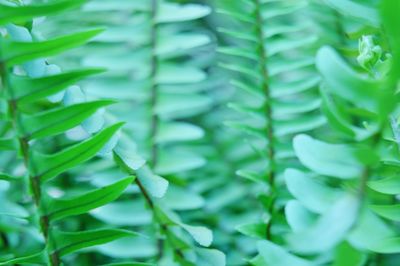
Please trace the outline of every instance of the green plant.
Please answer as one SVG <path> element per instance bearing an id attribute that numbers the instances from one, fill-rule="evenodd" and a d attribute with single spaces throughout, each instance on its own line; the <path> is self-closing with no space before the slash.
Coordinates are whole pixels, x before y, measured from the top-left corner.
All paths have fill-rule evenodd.
<path id="1" fill-rule="evenodd" d="M 215 0 L 0 0 L 0 265 L 159 265 L 212 266 L 235 265 L 278 266 L 397 266 L 400 252 L 399 229 L 399 160 L 400 142 L 398 96 L 400 61 L 400 3 L 388 0 Z"/>

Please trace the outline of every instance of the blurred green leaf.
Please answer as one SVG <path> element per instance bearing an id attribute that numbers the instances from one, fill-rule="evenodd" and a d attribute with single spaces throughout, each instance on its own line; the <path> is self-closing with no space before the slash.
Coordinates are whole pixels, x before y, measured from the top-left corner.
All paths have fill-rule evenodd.
<path id="1" fill-rule="evenodd" d="M 356 221 L 358 213 L 359 202 L 357 197 L 350 195 L 346 195 L 334 203 L 330 208 L 325 211 L 312 227 L 307 228 L 303 231 L 290 234 L 287 238 L 288 241 L 292 250 L 305 254 L 312 254 L 326 251 L 332 248 L 344 239 Z"/>
<path id="2" fill-rule="evenodd" d="M 279 246 L 268 241 L 261 241 L 257 243 L 258 250 L 263 260 L 268 264 L 265 265 L 284 266 L 290 265 L 303 266 L 309 266 L 314 265 L 313 263 L 303 259 L 291 254 L 287 251 Z"/>
<path id="3" fill-rule="evenodd" d="M 307 167 L 319 174 L 345 179 L 357 178 L 357 177 L 361 176 L 363 169 L 363 165 L 354 155 L 356 151 L 356 148 L 343 144 L 332 144 L 313 139 L 312 137 L 305 135 L 298 135 L 293 139 L 293 144 L 296 154 L 301 162 Z"/>
<path id="4" fill-rule="evenodd" d="M 165 2 L 165 3 L 160 4 L 159 10 L 159 14 L 157 15 L 156 20 L 159 23 L 168 23 L 173 22 L 188 21 L 201 18 L 207 15 L 211 12 L 211 9 L 207 6 L 195 4 L 190 4 L 180 5 L 178 4 Z"/>

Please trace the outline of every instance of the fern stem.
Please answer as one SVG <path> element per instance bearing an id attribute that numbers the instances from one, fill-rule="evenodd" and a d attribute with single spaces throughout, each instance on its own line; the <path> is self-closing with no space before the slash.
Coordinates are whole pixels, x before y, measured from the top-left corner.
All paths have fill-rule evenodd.
<path id="1" fill-rule="evenodd" d="M 165 233 L 168 229 L 168 225 L 162 223 L 157 216 L 154 205 L 154 203 L 150 196 L 138 178 L 136 178 L 135 181 L 139 188 L 146 201 L 153 213 L 154 218 L 160 226 L 161 227 L 161 231 Z M 170 246 L 173 248 L 175 254 L 180 257 L 180 258 L 185 259 L 184 255 L 181 250 L 175 247 L 173 243 L 169 241 Z M 162 252 L 163 247 L 163 243 L 160 247 L 160 240 L 158 243 L 158 247 Z M 162 253 L 160 254 L 159 252 L 159 258 Z M 130 173 L 133 174 L 135 173 Z"/>
<path id="2" fill-rule="evenodd" d="M 28 142 L 25 138 L 17 137 L 22 154 L 25 168 L 26 168 L 28 173 L 33 196 L 34 203 L 36 208 L 40 214 L 41 204 L 41 186 L 39 178 L 31 175 L 30 170 L 30 150 L 29 152 L 30 147 Z M 16 135 L 18 131 L 18 110 L 17 103 L 13 100 L 8 100 L 8 107 L 10 114 L 12 122 L 13 127 Z M 5 63 L 0 63 L 0 74 L 2 82 L 2 86 L 4 90 L 12 97 L 12 90 L 9 84 L 8 77 L 8 69 Z M 44 238 L 47 246 L 50 240 L 50 233 L 49 220 L 47 216 L 40 216 L 40 229 Z M 51 265 L 54 266 L 60 266 L 60 258 L 56 252 L 50 254 L 48 251 L 46 251 Z"/>
<path id="3" fill-rule="evenodd" d="M 156 136 L 158 132 L 159 122 L 159 117 L 156 111 L 156 106 L 158 102 L 158 86 L 157 81 L 158 67 L 157 44 L 158 28 L 158 24 L 156 18 L 158 11 L 158 0 L 151 0 L 151 44 L 150 42 L 151 50 L 151 86 L 151 99 L 150 106 L 152 114 L 151 121 L 151 131 L 150 135 L 151 141 L 151 165 L 153 169 L 156 165 L 158 160 L 158 146 L 156 142 Z"/>
<path id="4" fill-rule="evenodd" d="M 155 169 L 158 161 L 158 146 L 156 142 L 156 137 L 158 132 L 159 124 L 159 117 L 156 111 L 156 107 L 158 102 L 158 98 L 159 90 L 157 81 L 158 67 L 157 45 L 158 33 L 158 24 L 156 19 L 158 12 L 158 0 L 151 0 L 151 39 L 150 43 L 151 53 L 151 71 L 150 75 L 151 79 L 151 99 L 150 106 L 152 115 L 151 120 L 151 130 L 150 134 L 151 142 L 151 159 L 150 161 L 152 169 Z M 163 246 L 164 244 L 162 239 L 158 239 L 158 256 L 160 259 L 163 255 Z M 143 187 L 140 188 L 142 192 L 149 204 L 153 204 L 151 200 L 145 191 Z M 140 181 L 137 181 L 139 187 Z"/>
<path id="5" fill-rule="evenodd" d="M 272 237 L 271 232 L 272 216 L 272 212 L 274 211 L 275 177 L 275 159 L 274 138 L 273 117 L 272 113 L 273 111 L 271 106 L 272 100 L 269 84 L 269 75 L 267 65 L 267 50 L 264 44 L 265 35 L 263 29 L 263 20 L 261 10 L 261 4 L 260 0 L 255 0 L 256 6 L 255 12 L 257 24 L 256 27 L 256 32 L 259 44 L 259 57 L 261 66 L 262 78 L 262 87 L 266 100 L 264 106 L 264 111 L 267 122 L 266 129 L 266 135 L 268 142 L 267 154 L 269 162 L 269 169 L 267 174 L 268 182 L 270 186 L 272 199 L 271 200 L 268 211 L 271 216 L 270 220 L 267 225 L 266 232 L 266 236 L 269 241 Z"/>

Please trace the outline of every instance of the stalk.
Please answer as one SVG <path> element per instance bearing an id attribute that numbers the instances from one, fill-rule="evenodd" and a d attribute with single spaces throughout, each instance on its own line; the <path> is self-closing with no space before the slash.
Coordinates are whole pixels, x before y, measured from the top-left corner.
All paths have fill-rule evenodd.
<path id="1" fill-rule="evenodd" d="M 150 208 L 153 213 L 153 216 L 156 221 L 160 226 L 161 227 L 161 231 L 164 232 L 164 233 L 168 231 L 168 225 L 162 223 L 158 217 L 156 213 L 154 205 L 155 205 L 149 194 L 144 187 L 138 178 L 136 178 L 135 181 L 144 197 L 146 202 Z M 173 248 L 175 255 L 179 256 L 180 258 L 185 259 L 185 258 L 181 250 L 173 246 L 175 245 L 170 241 L 169 242 L 170 246 Z M 161 247 L 163 248 L 163 241 Z M 160 241 L 159 244 L 160 246 Z M 158 254 L 161 255 L 163 254 Z"/>
<path id="2" fill-rule="evenodd" d="M 151 99 L 150 106 L 152 114 L 151 121 L 151 130 L 150 134 L 151 142 L 151 166 L 153 170 L 157 163 L 158 159 L 158 146 L 156 142 L 156 136 L 158 132 L 159 122 L 159 117 L 157 113 L 155 108 L 158 102 L 158 98 L 159 90 L 157 82 L 156 77 L 158 73 L 158 58 L 156 48 L 157 50 L 158 24 L 156 20 L 156 17 L 158 13 L 158 0 L 151 0 L 151 41 L 150 45 L 151 49 L 151 95 Z"/>
<path id="3" fill-rule="evenodd" d="M 272 237 L 271 232 L 272 218 L 272 214 L 274 210 L 275 184 L 275 159 L 274 136 L 273 120 L 272 99 L 269 84 L 269 75 L 267 67 L 267 52 L 266 48 L 264 44 L 265 35 L 263 29 L 263 21 L 261 11 L 261 4 L 260 0 L 255 0 L 256 7 L 255 11 L 256 21 L 257 21 L 256 30 L 259 46 L 258 49 L 262 75 L 262 87 L 266 100 L 264 104 L 264 112 L 266 119 L 267 123 L 266 128 L 266 136 L 268 141 L 267 154 L 269 162 L 269 170 L 267 174 L 267 180 L 271 190 L 271 196 L 272 198 L 268 210 L 271 217 L 267 225 L 266 232 L 266 238 L 270 241 Z"/>

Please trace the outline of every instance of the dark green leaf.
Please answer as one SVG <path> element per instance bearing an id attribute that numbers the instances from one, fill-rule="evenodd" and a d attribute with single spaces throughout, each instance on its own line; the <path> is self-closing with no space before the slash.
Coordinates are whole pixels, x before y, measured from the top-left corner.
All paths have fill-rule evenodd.
<path id="1" fill-rule="evenodd" d="M 61 257 L 85 248 L 107 243 L 122 238 L 132 236 L 137 236 L 138 234 L 134 232 L 126 230 L 116 229 L 100 229 L 96 230 L 85 231 L 75 232 L 65 232 L 54 230 L 52 234 L 53 238 L 49 248 L 50 252 L 55 252 Z"/>
<path id="2" fill-rule="evenodd" d="M 128 177 L 115 183 L 105 187 L 85 193 L 85 194 L 66 199 L 56 199 L 52 198 L 50 202 L 48 207 L 46 208 L 47 212 L 46 214 L 52 222 L 67 217 L 82 214 L 101 206 L 106 204 L 114 200 L 120 196 L 123 192 L 133 181 L 135 177 Z"/>
<path id="3" fill-rule="evenodd" d="M 61 1 L 55 1 L 43 4 L 38 5 L 34 5 L 12 6 L 8 5 L 0 4 L 0 25 L 4 25 L 10 23 L 21 22 L 30 20 L 36 17 L 52 15 L 61 11 L 81 6 L 87 0 L 65 0 Z"/>
<path id="4" fill-rule="evenodd" d="M 51 110 L 30 116 L 26 116 L 21 122 L 24 133 L 29 139 L 36 139 L 59 134 L 64 132 L 78 125 L 95 113 L 98 109 L 114 103 L 113 101 L 108 101 L 105 100 L 101 101 L 97 101 L 81 103 Z"/>
<path id="5" fill-rule="evenodd" d="M 76 33 L 56 38 L 55 39 L 37 42 L 17 42 L 6 39 L 2 39 L 0 42 L 0 61 L 6 63 L 9 67 L 29 61 L 34 59 L 46 57 L 55 55 L 61 53 L 65 51 L 79 46 L 85 43 L 103 31 L 100 29 L 95 29 L 93 30 L 89 30 L 84 32 Z"/>
<path id="6" fill-rule="evenodd" d="M 21 104 L 34 102 L 35 101 L 55 94 L 63 90 L 69 86 L 74 84 L 80 80 L 91 75 L 99 74 L 105 70 L 102 69 L 87 69 L 77 70 L 45 77 L 37 78 L 30 78 L 22 76 L 12 75 L 9 76 L 11 86 L 12 90 L 12 95 L 10 95 L 10 98 L 16 100 Z"/>
<path id="7" fill-rule="evenodd" d="M 35 166 L 35 175 L 41 179 L 44 182 L 66 171 L 71 168 L 84 162 L 94 157 L 111 138 L 121 127 L 124 123 L 118 123 L 103 130 L 92 137 L 84 141 L 55 154 L 50 155 L 42 154 L 35 154 L 32 162 Z"/>

